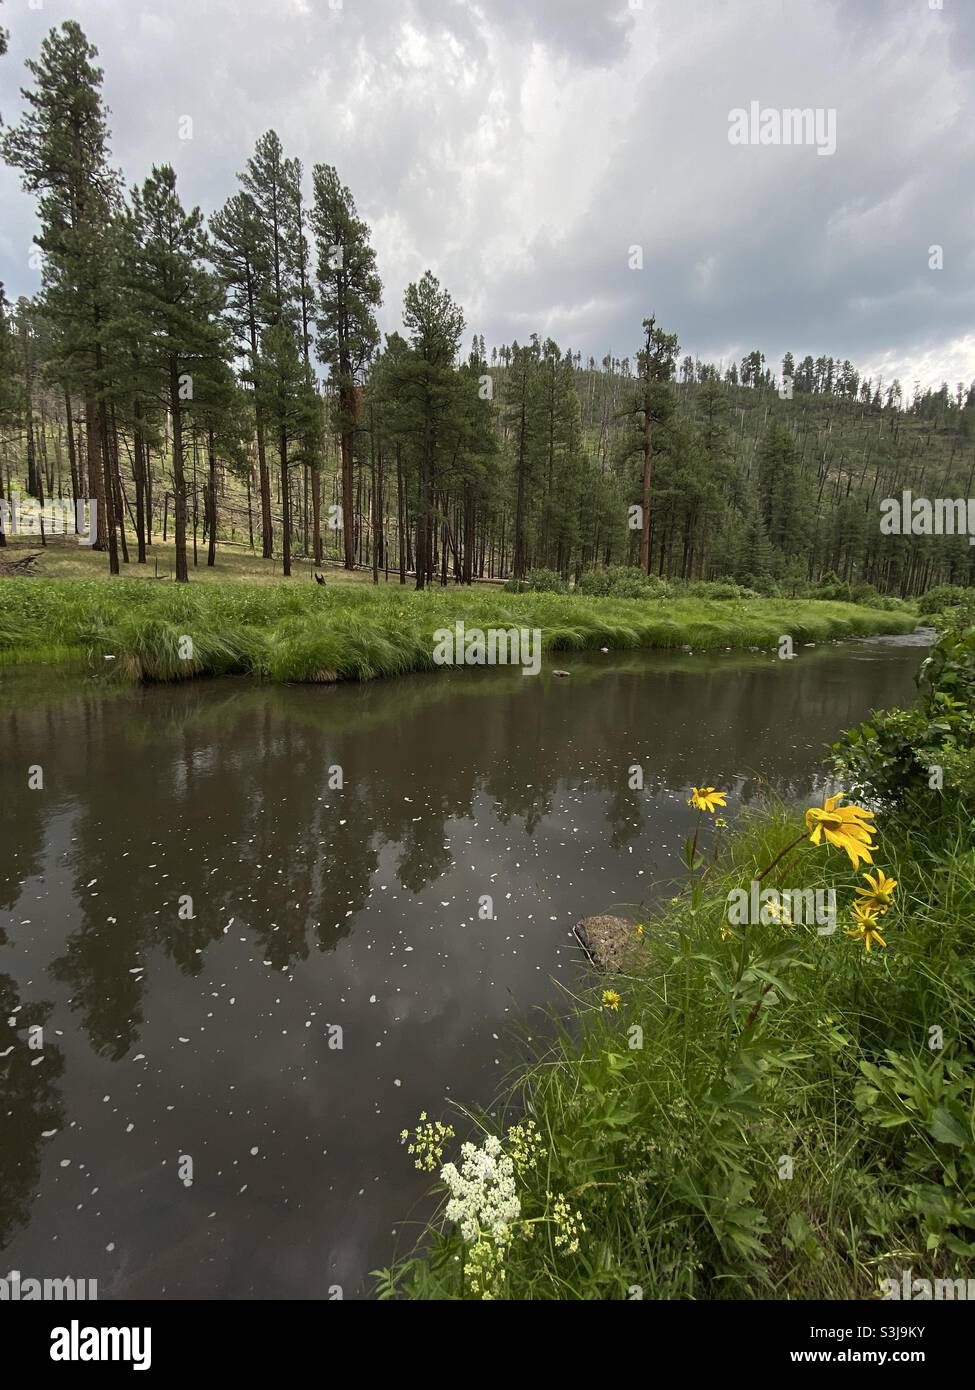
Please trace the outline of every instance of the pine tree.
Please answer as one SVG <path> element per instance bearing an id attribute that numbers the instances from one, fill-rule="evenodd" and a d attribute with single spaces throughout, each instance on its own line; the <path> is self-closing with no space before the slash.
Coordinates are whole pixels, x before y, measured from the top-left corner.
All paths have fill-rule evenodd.
<path id="1" fill-rule="evenodd" d="M 667 384 L 671 381 L 677 354 L 679 350 L 677 335 L 665 333 L 656 326 L 655 316 L 643 320 L 645 335 L 644 345 L 637 355 L 638 366 L 642 385 L 636 410 L 642 417 L 643 447 L 643 470 L 641 499 L 642 519 L 640 562 L 642 570 L 650 573 L 650 536 L 653 469 L 653 428 L 655 420 L 669 404 Z"/>
<path id="2" fill-rule="evenodd" d="M 337 423 L 341 442 L 342 502 L 345 568 L 354 570 L 354 463 L 353 442 L 359 413 L 359 388 L 366 365 L 380 342 L 374 311 L 381 303 L 382 288 L 366 223 L 359 219 L 351 192 L 341 183 L 334 167 L 318 164 L 313 169 L 314 201 L 310 221 L 316 244 L 318 293 L 317 314 L 317 349 L 319 360 L 326 365 L 337 394 Z"/>
<path id="3" fill-rule="evenodd" d="M 114 279 L 112 220 L 118 201 L 118 178 L 109 166 L 107 113 L 101 98 L 102 71 L 93 63 L 98 54 L 75 21 L 68 21 L 45 36 L 38 61 L 27 60 L 34 86 L 21 92 L 28 107 L 18 124 L 8 129 L 0 146 L 5 161 L 20 169 L 25 190 L 37 194 L 41 233 L 36 239 L 43 252 L 44 311 L 52 318 L 65 366 L 81 384 L 85 402 L 89 482 L 96 505 L 98 548 L 109 547 L 111 572 L 118 573 L 112 459 L 106 402 L 107 372 L 104 344 L 106 325 L 113 312 Z"/>
<path id="4" fill-rule="evenodd" d="M 273 524 L 271 506 L 270 476 L 266 454 L 265 424 L 259 399 L 260 339 L 267 324 L 264 316 L 268 305 L 270 268 L 267 255 L 267 245 L 257 205 L 249 193 L 243 192 L 232 196 L 210 220 L 213 258 L 226 287 L 226 315 L 235 339 L 248 360 L 244 376 L 254 394 L 255 406 L 255 423 L 261 515 L 262 552 L 265 559 L 273 556 Z"/>
<path id="5" fill-rule="evenodd" d="M 144 351 L 142 362 L 144 395 L 155 395 L 170 412 L 177 582 L 188 582 L 186 543 L 186 499 L 184 420 L 199 392 L 205 396 L 208 380 L 221 373 L 230 351 L 220 314 L 224 306 L 220 280 L 204 266 L 209 250 L 201 210 L 184 211 L 176 189 L 176 174 L 169 165 L 153 168 L 150 178 L 132 192 L 131 209 L 126 219 L 130 237 L 125 282 L 130 310 L 143 327 Z"/>
<path id="6" fill-rule="evenodd" d="M 416 465 L 417 496 L 416 519 L 416 589 L 423 589 L 433 575 L 434 503 L 438 482 L 444 472 L 449 436 L 457 432 L 457 413 L 462 407 L 462 385 L 454 368 L 464 325 L 463 312 L 428 269 L 419 282 L 409 285 L 404 296 L 404 324 L 409 333 L 409 351 L 398 356 L 395 390 L 400 400 L 401 420 L 410 437 Z"/>

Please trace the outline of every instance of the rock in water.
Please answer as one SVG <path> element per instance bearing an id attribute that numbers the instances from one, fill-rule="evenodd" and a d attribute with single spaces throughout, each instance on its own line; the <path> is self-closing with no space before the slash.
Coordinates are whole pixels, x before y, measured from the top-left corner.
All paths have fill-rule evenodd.
<path id="1" fill-rule="evenodd" d="M 636 963 L 640 950 L 640 941 L 636 934 L 634 923 L 627 919 L 609 915 L 597 915 L 580 920 L 573 929 L 573 933 L 594 966 L 605 973 L 631 969 Z"/>

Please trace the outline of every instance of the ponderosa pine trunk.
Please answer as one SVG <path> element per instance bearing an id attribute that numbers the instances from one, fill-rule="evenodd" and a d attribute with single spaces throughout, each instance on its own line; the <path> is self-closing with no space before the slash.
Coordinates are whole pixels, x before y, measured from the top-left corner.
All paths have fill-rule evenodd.
<path id="1" fill-rule="evenodd" d="M 354 461 L 351 429 L 343 428 L 341 439 L 342 514 L 344 549 L 344 565 L 347 570 L 355 570 L 355 544 L 354 523 L 355 507 L 354 484 Z"/>
<path id="2" fill-rule="evenodd" d="M 103 551 L 107 548 L 107 512 L 98 423 L 98 414 L 93 387 L 85 386 L 86 451 L 87 455 L 88 491 L 96 511 L 96 539 L 92 548 Z"/>
<path id="3" fill-rule="evenodd" d="M 314 564 L 321 567 L 323 561 L 321 526 L 321 481 L 319 469 L 313 466 L 311 472 L 313 535 Z"/>
<path id="4" fill-rule="evenodd" d="M 181 401 L 179 395 L 179 368 L 176 356 L 170 356 L 170 407 L 172 426 L 172 463 L 174 490 L 175 555 L 175 577 L 177 583 L 189 583 L 186 542 L 186 488 L 183 464 Z"/>
<path id="5" fill-rule="evenodd" d="M 78 530 L 77 513 L 77 505 L 80 495 L 78 464 L 70 395 L 66 388 L 64 394 L 70 475 L 71 479 L 72 501 L 75 508 L 75 529 Z"/>
<path id="6" fill-rule="evenodd" d="M 406 535 L 405 492 L 400 447 L 397 443 L 397 489 L 398 523 L 399 575 L 400 584 L 405 586 L 407 570 Z"/>
<path id="7" fill-rule="evenodd" d="M 102 464 L 100 478 L 105 515 L 110 563 L 110 573 L 116 576 L 119 572 L 119 563 L 116 524 L 114 474 L 108 416 L 106 402 L 102 398 L 97 407 L 97 429 Z M 100 381 L 102 372 L 101 347 L 96 349 L 96 370 Z"/>
<path id="8" fill-rule="evenodd" d="M 650 574 L 650 518 L 653 470 L 652 439 L 652 417 L 648 385 L 644 407 L 644 416 L 643 447 L 644 459 L 642 489 L 642 520 L 640 565 L 643 572 Z"/>
<path id="9" fill-rule="evenodd" d="M 214 567 L 216 554 L 217 500 L 217 464 L 214 431 L 212 425 L 208 430 L 207 440 L 209 473 L 208 478 L 207 501 L 208 551 L 207 562 L 208 567 Z"/>
<path id="10" fill-rule="evenodd" d="M 273 557 L 273 526 L 271 504 L 270 472 L 266 461 L 265 433 L 261 410 L 259 404 L 255 409 L 261 507 L 262 545 L 263 558 L 267 559 Z"/>
<path id="11" fill-rule="evenodd" d="M 136 399 L 133 407 L 134 429 L 134 465 L 136 502 L 137 559 L 140 564 L 146 563 L 146 456 L 142 408 L 141 401 Z"/>
<path id="12" fill-rule="evenodd" d="M 291 505 L 288 469 L 288 441 L 286 428 L 282 428 L 279 442 L 281 477 L 283 521 L 282 566 L 283 575 L 288 578 L 291 574 Z"/>

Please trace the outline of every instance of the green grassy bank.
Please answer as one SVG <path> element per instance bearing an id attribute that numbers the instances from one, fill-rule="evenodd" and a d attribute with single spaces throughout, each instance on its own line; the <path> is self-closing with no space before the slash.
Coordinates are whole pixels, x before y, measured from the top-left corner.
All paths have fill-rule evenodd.
<path id="1" fill-rule="evenodd" d="M 784 633 L 798 644 L 850 636 L 911 631 L 917 620 L 912 610 L 888 611 L 835 602 L 742 599 L 725 601 L 687 598 L 644 600 L 456 589 L 416 591 L 358 586 L 215 584 L 188 588 L 135 581 L 102 582 L 0 579 L 0 661 L 8 663 L 71 658 L 99 663 L 113 657 L 116 669 L 136 679 L 165 680 L 238 672 L 284 681 L 362 680 L 433 668 L 434 632 L 461 620 L 470 628 L 540 628 L 545 650 L 566 651 L 600 648 L 775 647 Z"/>
<path id="2" fill-rule="evenodd" d="M 975 627 L 947 636 L 927 665 L 929 683 L 907 739 L 903 713 L 880 714 L 838 746 L 839 764 L 856 796 L 877 806 L 873 866 L 898 882 L 869 949 L 851 911 L 870 865 L 855 867 L 842 848 L 813 844 L 802 813 L 773 807 L 745 816 L 726 832 L 705 812 L 687 888 L 650 922 L 633 924 L 633 957 L 625 971 L 601 978 L 582 970 L 566 1017 L 526 1050 L 489 1117 L 459 1109 L 422 1121 L 403 1158 L 435 1176 L 443 1172 L 453 1200 L 418 1237 L 416 1251 L 379 1277 L 382 1297 L 550 1299 L 866 1298 L 883 1296 L 885 1279 L 975 1277 L 975 803 L 961 791 L 975 766 Z M 803 839 L 762 879 L 762 886 L 836 891 L 837 928 L 832 934 L 783 920 L 734 925 L 728 911 L 728 892 L 749 885 L 798 836 Z M 930 787 L 931 755 L 952 750 L 942 787 Z"/>

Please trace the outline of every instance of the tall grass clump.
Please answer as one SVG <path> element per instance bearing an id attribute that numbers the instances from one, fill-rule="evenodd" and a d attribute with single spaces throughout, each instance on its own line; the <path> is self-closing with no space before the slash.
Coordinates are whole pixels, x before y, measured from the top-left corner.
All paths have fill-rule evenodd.
<path id="1" fill-rule="evenodd" d="M 544 1044 L 530 1043 L 489 1113 L 457 1109 L 402 1136 L 416 1166 L 438 1178 L 444 1203 L 411 1252 L 379 1275 L 380 1296 L 408 1298 L 603 1299 L 876 1298 L 907 1269 L 936 1280 L 966 1277 L 975 1251 L 975 904 L 974 799 L 938 788 L 905 751 L 901 772 L 892 778 L 886 752 L 871 764 L 855 730 L 836 749 L 841 772 L 856 757 L 863 807 L 832 798 L 800 815 L 780 804 L 744 815 L 731 832 L 714 823 L 722 794 L 695 788 L 699 830 L 687 846 L 688 887 L 652 919 L 635 923 L 626 974 L 582 977 Z M 780 907 L 740 926 L 728 903 L 753 884 L 835 893 L 839 923 L 823 932 Z M 947 689 L 974 695 L 968 654 L 947 635 L 929 670 L 924 706 L 930 712 Z M 944 729 L 946 751 L 961 734 Z"/>
<path id="2" fill-rule="evenodd" d="M 869 634 L 907 632 L 914 626 L 913 612 L 886 613 L 845 603 L 689 597 L 597 597 L 541 590 L 519 594 L 484 588 L 431 589 L 420 593 L 394 587 L 207 584 L 187 587 L 138 581 L 69 581 L 0 579 L 0 660 L 38 660 L 54 646 L 98 662 L 109 656 L 118 670 L 141 680 L 175 680 L 195 676 L 244 672 L 281 681 L 364 680 L 431 668 L 435 630 L 463 621 L 467 628 L 539 628 L 547 652 L 617 648 L 662 648 L 775 647 L 784 633 L 801 642 Z M 179 638 L 191 639 L 193 658 L 181 658 Z"/>

